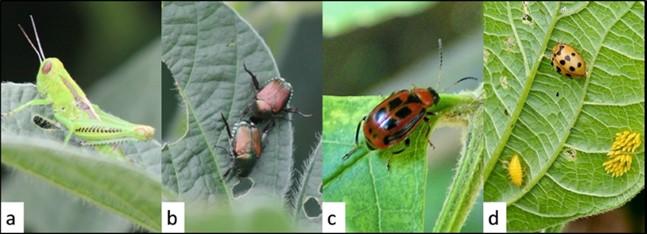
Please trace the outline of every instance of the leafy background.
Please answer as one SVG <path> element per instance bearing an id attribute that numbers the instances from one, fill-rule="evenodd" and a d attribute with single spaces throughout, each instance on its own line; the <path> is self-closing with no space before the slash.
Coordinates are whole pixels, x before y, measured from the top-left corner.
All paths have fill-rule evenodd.
<path id="1" fill-rule="evenodd" d="M 159 66 L 150 62 L 159 60 L 160 11 L 157 3 L 12 3 L 2 2 L 2 50 L 1 73 L 2 81 L 27 82 L 34 83 L 38 63 L 35 55 L 18 29 L 16 24 L 29 25 L 29 14 L 34 15 L 45 55 L 60 57 L 73 77 L 85 91 L 91 101 L 111 113 L 133 122 L 146 123 L 160 129 L 160 97 Z M 121 216 L 96 207 L 96 203 L 83 200 L 33 176 L 2 165 L 2 201 L 24 201 L 26 217 L 25 231 L 88 231 L 126 231 L 139 229 Z M 60 132 L 46 133 L 23 120 L 19 130 L 23 132 L 35 131 L 38 138 L 50 136 L 59 141 L 55 143 L 48 141 L 41 143 L 29 140 L 38 145 L 31 147 L 61 150 L 60 141 L 62 137 Z M 159 172 L 159 159 L 150 158 L 147 162 L 135 158 L 135 163 L 149 172 Z M 97 164 L 109 167 L 120 166 L 106 163 L 96 157 L 80 164 L 95 169 Z M 71 176 L 80 170 L 62 167 L 69 170 L 49 179 Z M 24 154 L 27 147 L 15 151 L 13 147 L 5 147 L 6 139 L 3 135 L 3 161 L 7 149 Z M 3 84 L 3 113 L 14 98 L 5 98 L 7 93 Z M 35 174 L 52 173 L 58 168 L 44 166 Z M 118 186 L 123 187 L 148 181 L 143 177 Z M 3 134 L 16 131 L 6 127 L 3 119 Z M 111 183 L 96 183 L 101 186 L 110 186 L 124 181 L 115 181 Z M 158 195 L 148 197 L 152 203 L 159 203 Z M 139 146 L 126 145 L 126 151 L 137 150 Z M 88 175 L 109 176 L 98 170 Z M 75 149 L 62 151 L 74 155 L 80 154 Z M 29 118 L 29 110 L 18 116 Z M 46 109 L 37 109 L 47 116 Z M 65 158 L 73 161 L 75 157 L 69 156 Z M 158 188 L 152 194 L 160 194 Z M 124 100 L 128 100 L 129 105 L 124 105 Z M 160 177 L 152 176 L 152 181 Z M 160 139 L 158 130 L 156 139 Z"/>
<path id="2" fill-rule="evenodd" d="M 454 81 L 466 76 L 481 77 L 482 57 L 482 42 L 481 3 L 339 3 L 327 2 L 323 4 L 324 18 L 324 79 L 323 88 L 324 96 L 324 178 L 329 168 L 337 167 L 342 156 L 353 146 L 356 124 L 374 105 L 395 90 L 410 88 L 414 86 L 431 86 L 442 92 L 453 92 L 463 89 L 474 89 L 480 82 L 466 82 L 453 86 Z M 427 178 L 418 181 L 425 181 L 424 212 L 424 226 L 415 228 L 421 231 L 433 231 L 435 221 L 438 217 L 456 166 L 460 149 L 462 129 L 450 128 L 438 128 L 430 137 L 437 149 L 428 151 L 428 159 L 394 160 L 395 164 L 411 165 L 413 161 L 423 163 L 427 160 L 426 169 L 418 168 L 419 172 L 428 169 Z M 374 165 L 373 170 L 379 178 L 384 179 L 386 157 L 372 153 L 356 162 L 365 166 L 369 162 Z M 481 207 L 477 205 L 471 212 L 462 231 L 481 231 Z M 443 65 L 440 80 L 435 80 L 438 76 L 438 38 L 443 38 Z M 347 103 L 335 95 L 350 99 L 354 96 L 365 95 Z M 396 206 L 396 201 L 384 201 L 380 204 Z M 373 226 L 362 230 L 379 230 L 377 224 Z M 330 21 L 337 25 L 329 32 Z M 373 207 L 369 214 L 377 214 Z M 327 190 L 324 199 L 329 201 Z M 378 224 L 372 220 L 365 223 Z M 408 229 L 414 225 L 405 225 Z M 419 8 L 412 10 L 412 5 Z M 335 199 L 343 192 L 338 192 Z M 360 175 L 343 175 L 349 177 Z M 335 110 L 339 113 L 329 113 Z M 347 222 L 347 227 L 353 226 Z"/>
<path id="3" fill-rule="evenodd" d="M 529 3 L 526 9 L 521 3 L 484 3 L 484 77 L 487 96 L 485 107 L 485 170 L 484 201 L 507 201 L 508 231 L 537 231 L 554 226 L 563 226 L 565 222 L 614 209 L 628 202 L 633 197 L 637 198 L 619 215 L 608 217 L 618 221 L 599 230 L 616 230 L 628 222 L 621 219 L 631 207 L 639 208 L 638 219 L 644 216 L 644 196 L 636 196 L 644 187 L 644 145 L 635 154 L 631 170 L 625 176 L 614 178 L 605 173 L 602 164 L 617 132 L 628 130 L 640 132 L 644 143 L 644 3 L 634 2 L 597 3 L 591 2 L 565 3 Z M 548 57 L 550 50 L 558 42 L 564 42 L 571 45 L 581 53 L 586 61 L 589 74 L 584 79 L 566 79 L 552 70 Z M 502 163 L 516 153 L 520 155 L 524 169 L 524 182 L 521 188 L 511 186 Z M 621 231 L 644 231 L 644 221 L 631 220 Z M 566 150 L 576 150 L 576 158 L 566 157 Z M 577 224 L 572 230 L 587 231 Z M 524 14 L 530 14 L 530 20 L 524 20 Z"/>
<path id="4" fill-rule="evenodd" d="M 222 175 L 231 166 L 226 133 L 218 115 L 222 112 L 232 125 L 242 117 L 241 112 L 252 100 L 254 92 L 249 75 L 242 70 L 244 62 L 257 76 L 261 84 L 279 75 L 278 67 L 268 47 L 255 30 L 228 5 L 217 2 L 196 3 L 164 2 L 162 6 L 163 73 L 165 100 L 179 100 L 183 106 L 176 108 L 171 104 L 165 104 L 164 116 L 172 116 L 165 123 L 165 136 L 170 143 L 163 147 L 163 183 L 180 195 L 180 200 L 187 202 L 189 206 L 211 206 L 237 207 L 241 204 L 258 204 L 256 195 L 261 194 L 267 199 L 274 199 L 272 203 L 284 203 L 288 205 L 295 221 L 307 220 L 299 229 L 311 230 L 319 228 L 317 214 L 308 219 L 302 211 L 306 201 L 315 201 L 315 211 L 319 205 L 318 184 L 319 174 L 315 174 L 319 158 L 310 152 L 318 140 L 315 135 L 321 127 L 313 122 L 318 118 L 304 119 L 308 125 L 295 128 L 287 118 L 278 118 L 266 140 L 262 155 L 249 177 L 241 180 L 224 181 Z M 305 44 L 295 43 L 297 52 L 291 56 L 284 56 L 288 64 L 301 67 L 297 74 L 289 76 L 283 71 L 280 75 L 293 84 L 295 91 L 291 104 L 297 106 L 303 111 L 317 116 L 321 109 L 316 101 L 299 106 L 298 100 L 318 98 L 317 81 L 319 53 L 317 40 L 307 40 Z M 235 225 L 227 227 L 210 226 L 212 231 L 224 231 L 229 230 L 248 231 L 261 226 L 239 229 Z M 282 217 L 283 210 L 271 209 L 267 224 Z M 305 15 L 300 17 L 287 18 L 298 22 L 319 23 L 311 19 L 317 15 Z M 253 8 L 274 8 L 270 4 L 251 6 L 247 4 L 238 7 L 261 13 Z M 186 230 L 211 230 L 196 223 Z M 294 128 L 304 136 L 298 142 L 293 140 Z M 301 4 L 303 10 L 308 13 L 313 12 L 311 5 Z M 297 35 L 313 31 L 296 29 Z M 238 219 L 244 218 L 234 212 L 229 214 Z M 307 89 L 298 89 L 305 84 L 311 84 Z M 273 31 L 273 27 L 267 26 L 266 31 Z M 289 21 L 284 23 L 300 25 L 301 24 Z M 295 122 L 302 118 L 294 115 Z M 259 125 L 262 129 L 267 122 Z M 260 212 L 262 207 L 255 207 Z"/>

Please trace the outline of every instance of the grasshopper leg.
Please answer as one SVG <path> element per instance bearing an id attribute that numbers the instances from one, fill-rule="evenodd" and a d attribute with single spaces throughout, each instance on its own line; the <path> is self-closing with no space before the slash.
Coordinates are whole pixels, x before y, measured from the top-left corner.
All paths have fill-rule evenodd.
<path id="1" fill-rule="evenodd" d="M 52 102 L 47 99 L 34 99 L 22 105 L 21 105 L 13 110 L 8 112 L 9 113 L 2 113 L 2 116 L 8 116 L 23 110 L 24 109 L 30 106 L 45 105 L 47 105 L 51 103 Z"/>

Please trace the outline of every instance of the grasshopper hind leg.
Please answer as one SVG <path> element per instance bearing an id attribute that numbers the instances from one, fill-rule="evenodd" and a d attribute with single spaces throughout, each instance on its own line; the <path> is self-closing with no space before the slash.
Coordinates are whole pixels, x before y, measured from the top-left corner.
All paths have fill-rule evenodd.
<path id="1" fill-rule="evenodd" d="M 61 125 L 57 122 L 38 114 L 34 114 L 32 117 L 32 122 L 37 126 L 43 129 L 48 130 L 54 130 L 56 129 L 61 130 L 63 129 Z"/>

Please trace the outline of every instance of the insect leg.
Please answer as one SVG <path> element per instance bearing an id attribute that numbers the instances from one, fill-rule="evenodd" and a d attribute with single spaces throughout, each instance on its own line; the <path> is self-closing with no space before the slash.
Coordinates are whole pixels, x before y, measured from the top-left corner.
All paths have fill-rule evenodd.
<path id="1" fill-rule="evenodd" d="M 67 145 L 72 136 L 74 132 L 72 131 L 68 131 L 68 133 L 65 138 L 64 143 L 64 145 Z"/>
<path id="2" fill-rule="evenodd" d="M 231 173 L 232 169 L 232 167 L 230 167 L 223 175 L 223 176 L 227 182 L 229 180 L 227 176 Z"/>
<path id="3" fill-rule="evenodd" d="M 245 63 L 243 63 L 244 70 L 251 76 L 253 83 L 254 86 L 257 91 L 260 90 L 259 82 L 258 81 L 255 75 L 247 68 Z"/>
<path id="4" fill-rule="evenodd" d="M 273 120 L 271 120 L 270 123 L 265 126 L 262 132 L 262 138 L 265 138 L 269 132 L 275 125 L 275 121 Z"/>
<path id="5" fill-rule="evenodd" d="M 366 120 L 367 117 L 365 115 L 360 122 L 358 124 L 356 129 L 355 140 L 355 144 L 358 145 L 359 145 L 358 140 L 358 136 L 360 127 L 362 122 Z"/>
<path id="6" fill-rule="evenodd" d="M 2 115 L 4 116 L 8 116 L 18 112 L 22 110 L 27 107 L 31 106 L 42 105 L 47 105 L 51 103 L 51 101 L 47 99 L 33 99 L 33 100 L 26 102 L 28 103 L 23 104 L 11 111 L 7 113 L 3 113 Z"/>
<path id="7" fill-rule="evenodd" d="M 62 129 L 63 129 L 61 125 L 55 121 L 52 120 L 40 115 L 36 114 L 32 116 L 32 119 L 33 123 L 41 128 L 48 130 L 57 129 L 55 128 Z"/>
<path id="8" fill-rule="evenodd" d="M 233 138 L 232 134 L 230 130 L 230 128 L 226 119 L 222 113 L 221 112 L 221 117 L 225 125 L 228 135 L 228 136 L 230 139 Z"/>
<path id="9" fill-rule="evenodd" d="M 310 117 L 313 115 L 309 114 L 305 114 L 301 112 L 300 113 L 296 107 L 292 107 L 290 108 L 285 109 L 286 112 L 299 114 L 300 116 L 305 117 Z"/>
<path id="10" fill-rule="evenodd" d="M 432 148 L 434 151 L 436 149 L 434 145 L 431 141 L 432 140 L 427 139 L 427 140 L 429 144 Z"/>

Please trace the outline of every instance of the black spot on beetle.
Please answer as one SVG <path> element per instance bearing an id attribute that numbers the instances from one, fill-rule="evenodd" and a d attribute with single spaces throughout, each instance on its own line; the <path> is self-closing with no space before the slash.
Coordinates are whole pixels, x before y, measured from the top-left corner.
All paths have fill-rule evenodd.
<path id="1" fill-rule="evenodd" d="M 393 109 L 397 107 L 401 104 L 402 104 L 402 100 L 401 99 L 396 97 L 392 100 L 388 102 L 389 106 L 389 109 Z"/>
<path id="2" fill-rule="evenodd" d="M 571 57 L 568 55 L 566 55 L 565 58 L 566 61 L 570 61 Z"/>
<path id="3" fill-rule="evenodd" d="M 390 140 L 389 137 L 384 137 L 383 140 L 383 144 L 385 145 L 389 145 L 390 144 Z"/>
<path id="4" fill-rule="evenodd" d="M 420 103 L 421 101 L 418 97 L 417 95 L 411 94 L 410 94 L 407 99 L 406 103 Z"/>
<path id="5" fill-rule="evenodd" d="M 372 128 L 369 128 L 368 132 L 370 133 L 368 134 L 372 134 L 373 132 Z"/>
<path id="6" fill-rule="evenodd" d="M 582 66 L 582 63 L 580 62 L 578 62 L 577 66 L 578 68 Z"/>
<path id="7" fill-rule="evenodd" d="M 567 77 L 571 77 L 571 74 L 566 74 Z"/>
<path id="8" fill-rule="evenodd" d="M 569 69 L 571 72 L 575 71 L 575 68 L 572 66 L 570 66 Z"/>
<path id="9" fill-rule="evenodd" d="M 396 116 L 401 119 L 405 118 L 406 117 L 412 113 L 411 109 L 407 108 L 409 107 L 406 107 L 406 106 L 402 108 L 396 112 Z"/>
<path id="10" fill-rule="evenodd" d="M 390 130 L 396 127 L 397 126 L 397 122 L 396 119 L 388 119 L 388 121 L 386 123 L 386 129 L 389 130 Z"/>
<path id="11" fill-rule="evenodd" d="M 573 52 L 573 53 L 570 54 L 573 56 L 577 55 Z"/>
<path id="12" fill-rule="evenodd" d="M 563 65 L 565 65 L 565 60 L 560 60 L 560 64 Z"/>

